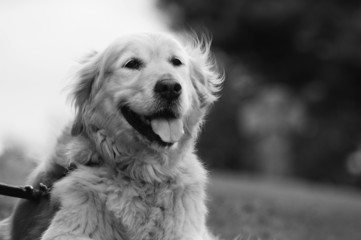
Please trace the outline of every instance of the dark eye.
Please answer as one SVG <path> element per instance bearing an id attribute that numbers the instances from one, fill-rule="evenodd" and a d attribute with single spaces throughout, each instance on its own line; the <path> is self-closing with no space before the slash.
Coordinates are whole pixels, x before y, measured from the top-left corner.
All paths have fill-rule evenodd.
<path id="1" fill-rule="evenodd" d="M 176 66 L 180 66 L 183 65 L 182 61 L 179 59 L 175 57 L 173 57 L 170 61 L 172 65 L 178 67 Z"/>
<path id="2" fill-rule="evenodd" d="M 125 68 L 137 70 L 141 68 L 143 64 L 141 60 L 139 59 L 135 59 L 137 58 L 133 59 L 132 59 L 127 62 L 124 66 Z"/>

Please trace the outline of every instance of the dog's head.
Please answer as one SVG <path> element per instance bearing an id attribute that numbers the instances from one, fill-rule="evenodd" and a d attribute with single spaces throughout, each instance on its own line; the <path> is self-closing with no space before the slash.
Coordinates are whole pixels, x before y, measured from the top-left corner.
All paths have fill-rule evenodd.
<path id="1" fill-rule="evenodd" d="M 77 113 L 72 130 L 72 135 L 78 135 L 84 132 L 88 133 L 94 129 L 104 129 L 107 134 L 117 141 L 133 144 L 140 142 L 154 148 L 175 146 L 179 143 L 183 143 L 196 136 L 203 117 L 209 105 L 217 99 L 216 94 L 224 77 L 218 72 L 209 50 L 210 45 L 209 41 L 187 36 L 180 40 L 164 34 L 144 34 L 126 36 L 117 40 L 101 53 L 96 53 L 87 58 L 77 76 L 77 83 L 73 96 Z"/>

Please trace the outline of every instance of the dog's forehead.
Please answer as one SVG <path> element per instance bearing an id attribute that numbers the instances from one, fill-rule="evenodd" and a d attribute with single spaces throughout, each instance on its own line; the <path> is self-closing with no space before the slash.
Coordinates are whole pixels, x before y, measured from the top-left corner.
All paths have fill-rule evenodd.
<path id="1" fill-rule="evenodd" d="M 184 54 L 185 51 L 181 44 L 175 39 L 169 36 L 160 34 L 156 35 L 144 34 L 140 34 L 138 35 L 134 35 L 123 38 L 117 43 L 118 47 L 122 48 L 122 52 L 128 55 L 128 54 L 136 56 L 149 55 L 170 55 L 168 54 L 175 55 Z"/>

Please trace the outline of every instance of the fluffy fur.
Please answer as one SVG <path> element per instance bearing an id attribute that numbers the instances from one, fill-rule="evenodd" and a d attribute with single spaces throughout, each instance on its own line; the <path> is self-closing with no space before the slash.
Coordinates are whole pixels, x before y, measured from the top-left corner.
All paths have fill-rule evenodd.
<path id="1" fill-rule="evenodd" d="M 194 152 L 194 146 L 203 118 L 209 107 L 217 98 L 217 93 L 223 78 L 219 73 L 210 54 L 210 42 L 189 36 L 178 38 L 163 34 L 143 34 L 123 37 L 114 42 L 104 52 L 91 54 L 84 62 L 76 77 L 77 81 L 72 96 L 76 111 L 76 116 L 72 125 L 64 131 L 51 158 L 36 169 L 28 182 L 37 186 L 41 181 L 52 187 L 51 197 L 38 202 L 20 201 L 12 217 L 12 239 L 31 239 L 54 240 L 77 239 L 77 240 L 152 239 L 206 240 L 213 239 L 206 226 L 207 209 L 205 205 L 207 174 Z M 124 105 L 140 116 L 162 116 L 165 108 L 173 117 L 182 122 L 184 133 L 176 142 L 165 143 L 159 139 L 155 140 L 136 130 L 125 117 L 123 111 Z M 156 96 L 155 85 L 162 80 L 171 80 L 181 85 L 181 94 L 172 104 Z M 64 176 L 64 172 L 70 163 L 77 164 L 77 169 Z"/>

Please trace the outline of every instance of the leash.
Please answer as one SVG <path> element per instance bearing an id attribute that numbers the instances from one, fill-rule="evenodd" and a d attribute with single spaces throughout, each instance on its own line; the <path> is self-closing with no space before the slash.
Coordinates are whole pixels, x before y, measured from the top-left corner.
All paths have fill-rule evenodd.
<path id="1" fill-rule="evenodd" d="M 0 184 L 0 195 L 2 195 L 12 197 L 25 199 L 34 201 L 39 200 L 39 199 L 48 195 L 50 191 L 48 187 L 45 185 L 41 183 L 40 182 L 39 187 L 38 189 L 34 189 L 33 187 L 29 185 L 25 186 L 13 186 L 1 183 Z"/>
<path id="2" fill-rule="evenodd" d="M 30 185 L 22 186 L 15 186 L 9 185 L 2 183 L 0 183 L 0 195 L 2 195 L 17 198 L 28 199 L 26 200 L 36 201 L 40 200 L 40 199 L 49 195 L 51 190 L 51 186 L 48 186 L 42 183 L 39 183 L 39 187 L 38 188 L 34 188 L 34 187 Z M 77 168 L 76 164 L 72 163 L 71 162 L 67 168 L 65 168 L 65 172 L 56 180 L 59 180 L 66 176 Z M 88 162 L 87 166 L 92 166 L 93 164 Z"/>
<path id="3" fill-rule="evenodd" d="M 39 187 L 38 188 L 34 188 L 34 187 L 30 185 L 22 186 L 15 186 L 9 185 L 2 183 L 0 183 L 0 195 L 2 195 L 16 198 L 20 198 L 29 200 L 33 201 L 37 201 L 44 197 L 48 196 L 50 194 L 51 188 L 42 183 L 39 183 Z M 65 170 L 64 174 L 61 175 L 58 180 L 64 177 L 77 168 L 75 164 L 71 163 Z"/>

